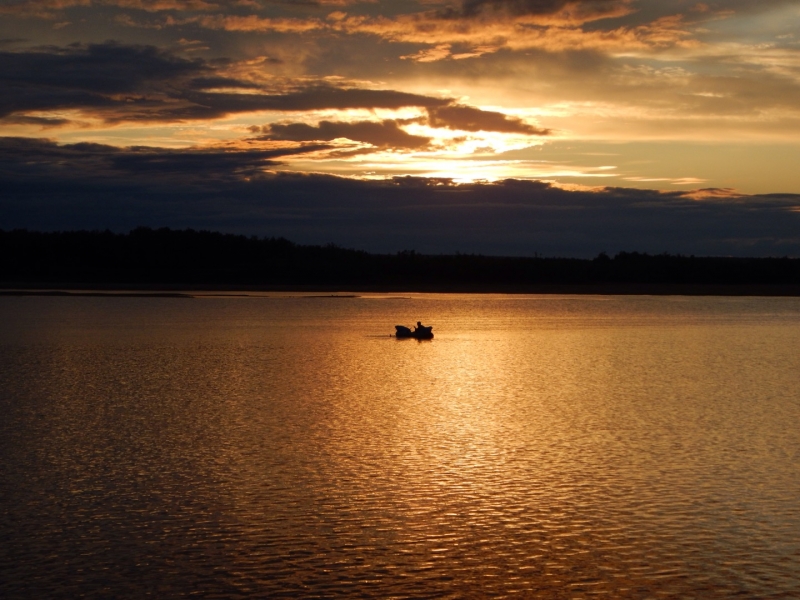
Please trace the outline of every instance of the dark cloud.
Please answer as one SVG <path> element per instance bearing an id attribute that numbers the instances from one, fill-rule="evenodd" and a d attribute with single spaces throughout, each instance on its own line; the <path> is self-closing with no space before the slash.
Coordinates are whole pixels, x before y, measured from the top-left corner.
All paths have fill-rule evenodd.
<path id="1" fill-rule="evenodd" d="M 703 2 L 692 3 L 689 8 L 694 12 L 722 12 L 726 11 L 749 12 L 765 11 L 775 7 L 794 4 L 796 0 L 707 0 Z M 672 8 L 679 9 L 680 5 Z"/>
<path id="2" fill-rule="evenodd" d="M 61 118 L 38 117 L 26 116 L 11 116 L 0 119 L 0 123 L 8 124 L 29 125 L 39 126 L 43 128 L 49 128 L 60 127 L 72 123 L 72 120 Z"/>
<path id="3" fill-rule="evenodd" d="M 127 45 L 108 42 L 103 44 L 73 45 L 66 47 L 46 47 L 33 51 L 0 53 L 0 79 L 6 84 L 43 88 L 76 90 L 101 94 L 118 94 L 140 92 L 149 85 L 176 80 L 186 75 L 211 74 L 212 69 L 199 59 L 191 60 L 181 58 L 151 46 Z"/>
<path id="4" fill-rule="evenodd" d="M 145 147 L 132 147 L 109 155 L 109 162 L 112 169 L 124 171 L 134 174 L 151 174 L 175 176 L 187 175 L 198 178 L 206 178 L 213 176 L 227 175 L 231 177 L 257 175 L 267 166 L 279 165 L 276 158 L 307 153 L 330 148 L 328 145 L 316 144 L 296 147 L 261 150 L 167 150 Z"/>
<path id="5" fill-rule="evenodd" d="M 328 149 L 329 145 L 317 144 L 265 149 L 244 150 L 219 148 L 178 150 L 140 146 L 123 148 L 93 143 L 83 143 L 60 145 L 45 139 L 0 137 L 0 181 L 11 181 L 35 175 L 43 180 L 73 182 L 89 185 L 94 181 L 113 181 L 126 182 L 130 177 L 168 180 L 179 185 L 190 185 L 201 181 L 205 186 L 209 180 L 230 181 L 260 173 L 264 168 L 279 165 L 278 158 Z"/>
<path id="6" fill-rule="evenodd" d="M 472 17 L 483 14 L 492 13 L 502 13 L 512 15 L 552 15 L 569 8 L 576 16 L 594 18 L 607 14 L 613 14 L 630 3 L 630 0 L 463 0 L 459 11 L 451 10 L 444 12 L 445 16 L 459 16 Z"/>
<path id="7" fill-rule="evenodd" d="M 241 81 L 230 77 L 214 76 L 209 77 L 200 77 L 192 79 L 188 82 L 191 89 L 204 90 L 218 88 L 230 88 L 253 89 L 258 89 L 259 85 L 249 82 Z"/>
<path id="8" fill-rule="evenodd" d="M 336 109 L 340 110 L 353 109 L 374 109 L 378 108 L 393 109 L 408 107 L 434 107 L 447 104 L 450 100 L 391 90 L 376 90 L 353 88 L 340 88 L 327 85 L 311 85 L 304 88 L 281 94 L 253 94 L 211 93 L 187 91 L 181 95 L 181 99 L 189 103 L 174 107 L 161 107 L 158 112 L 160 117 L 166 119 L 197 119 L 218 117 L 231 113 L 257 111 L 299 112 L 315 110 Z"/>
<path id="9" fill-rule="evenodd" d="M 114 43 L 75 45 L 64 48 L 44 48 L 37 51 L 13 52 L 0 52 L 0 116 L 36 110 L 75 109 L 130 112 L 132 108 L 140 112 L 146 104 L 152 108 L 164 103 L 163 90 L 184 77 L 211 74 L 212 70 L 201 61 L 183 59 L 149 46 L 125 46 Z"/>
<path id="10" fill-rule="evenodd" d="M 401 128 L 396 120 L 384 120 L 379 122 L 371 121 L 345 122 L 321 121 L 318 125 L 314 126 L 303 123 L 288 123 L 267 125 L 262 130 L 268 139 L 300 141 L 328 141 L 340 138 L 344 138 L 359 142 L 368 143 L 379 148 L 421 149 L 429 145 L 431 138 L 409 134 Z"/>
<path id="11" fill-rule="evenodd" d="M 0 14 L 7 14 L 26 17 L 37 17 L 51 19 L 71 8 L 81 8 L 109 6 L 127 9 L 142 10 L 154 12 L 165 10 L 205 10 L 217 8 L 219 5 L 213 1 L 199 0 L 4 0 L 0 5 Z"/>
<path id="12" fill-rule="evenodd" d="M 551 133 L 549 129 L 542 129 L 528 124 L 517 118 L 511 117 L 499 112 L 485 111 L 472 107 L 454 104 L 445 106 L 428 108 L 429 124 L 433 127 L 469 131 L 489 131 L 509 133 L 519 133 L 529 135 L 547 135 Z"/>
<path id="13" fill-rule="evenodd" d="M 110 42 L 102 44 L 78 45 L 42 48 L 36 51 L 0 52 L 0 117 L 43 110 L 80 109 L 110 122 L 133 121 L 160 121 L 215 118 L 232 113 L 265 110 L 292 112 L 325 109 L 433 107 L 446 104 L 451 100 L 398 91 L 335 87 L 327 84 L 309 84 L 281 92 L 265 90 L 261 93 L 214 93 L 206 90 L 216 87 L 256 90 L 260 86 L 220 74 L 216 70 L 226 66 L 197 59 L 189 60 L 149 46 L 128 46 Z"/>
<path id="14" fill-rule="evenodd" d="M 486 9 L 497 10 L 503 10 L 517 14 L 552 14 L 564 9 L 567 5 L 596 6 L 619 4 L 619 1 L 609 0 L 463 0 L 462 9 L 465 14 L 474 14 Z"/>
<path id="15" fill-rule="evenodd" d="M 262 170 L 282 152 L 308 152 L 311 147 L 265 151 L 210 151 L 139 148 L 120 149 L 96 144 L 58 145 L 46 140 L 0 138 L 0 228 L 24 227 L 38 229 L 110 228 L 123 231 L 139 225 L 206 228 L 250 234 L 284 236 L 302 243 L 333 243 L 375 251 L 473 252 L 514 255 L 594 256 L 600 251 L 630 250 L 708 255 L 800 255 L 800 195 L 732 196 L 725 190 L 706 190 L 698 194 L 613 188 L 597 192 L 564 191 L 542 182 L 511 180 L 490 184 L 458 185 L 449 180 L 406 177 L 387 181 L 363 181 L 319 175 L 277 174 Z"/>

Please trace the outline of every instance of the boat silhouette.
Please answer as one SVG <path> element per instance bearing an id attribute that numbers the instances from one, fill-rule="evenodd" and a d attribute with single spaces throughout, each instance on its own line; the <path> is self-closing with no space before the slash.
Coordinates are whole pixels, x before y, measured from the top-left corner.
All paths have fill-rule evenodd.
<path id="1" fill-rule="evenodd" d="M 414 330 L 402 325 L 395 325 L 396 332 L 395 336 L 398 338 L 431 339 L 434 337 L 431 326 L 426 327 L 419 324 Z"/>

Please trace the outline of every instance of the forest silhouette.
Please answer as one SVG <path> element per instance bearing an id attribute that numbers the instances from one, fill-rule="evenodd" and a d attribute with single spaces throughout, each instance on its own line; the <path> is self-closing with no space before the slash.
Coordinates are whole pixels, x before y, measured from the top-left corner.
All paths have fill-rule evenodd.
<path id="1" fill-rule="evenodd" d="M 612 257 L 602 253 L 592 259 L 546 257 L 508 257 L 467 254 L 427 255 L 408 250 L 392 254 L 376 254 L 332 245 L 299 245 L 283 238 L 262 238 L 206 231 L 138 228 L 126 234 L 101 231 L 34 232 L 26 230 L 0 231 L 0 280 L 4 287 L 47 284 L 178 286 L 352 286 L 356 288 L 393 289 L 502 291 L 552 286 L 604 286 L 624 292 L 630 285 L 783 286 L 781 293 L 796 293 L 800 282 L 800 258 L 701 257 L 666 254 L 653 255 L 635 252 L 621 252 Z"/>

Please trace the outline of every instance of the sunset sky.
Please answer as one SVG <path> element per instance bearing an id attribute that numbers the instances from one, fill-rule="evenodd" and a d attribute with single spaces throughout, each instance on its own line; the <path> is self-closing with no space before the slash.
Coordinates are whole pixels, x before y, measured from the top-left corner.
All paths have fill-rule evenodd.
<path id="1" fill-rule="evenodd" d="M 747 255 L 800 255 L 800 4 L 795 0 L 733 0 L 710 2 L 675 0 L 235 0 L 0 0 L 0 186 L 0 228 L 128 228 L 140 225 L 206 228 L 387 251 L 592 254 L 622 250 Z"/>

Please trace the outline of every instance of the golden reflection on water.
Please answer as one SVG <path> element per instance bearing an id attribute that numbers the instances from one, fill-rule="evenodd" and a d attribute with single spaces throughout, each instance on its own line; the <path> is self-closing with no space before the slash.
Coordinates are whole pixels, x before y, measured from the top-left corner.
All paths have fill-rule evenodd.
<path id="1" fill-rule="evenodd" d="M 737 299 L 605 298 L 414 295 L 411 299 L 209 298 L 197 301 L 150 299 L 2 299 L 13 318 L 0 325 L 0 364 L 7 377 L 0 399 L 7 418 L 0 428 L 5 475 L 0 480 L 0 532 L 8 542 L 0 552 L 1 592 L 8 597 L 97 594 L 103 589 L 131 598 L 157 588 L 165 598 L 190 591 L 217 596 L 522 597 L 712 597 L 794 595 L 800 587 L 798 491 L 800 301 L 793 299 Z M 428 343 L 390 338 L 395 323 L 433 323 L 436 338 Z"/>

